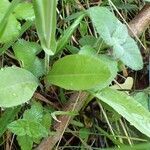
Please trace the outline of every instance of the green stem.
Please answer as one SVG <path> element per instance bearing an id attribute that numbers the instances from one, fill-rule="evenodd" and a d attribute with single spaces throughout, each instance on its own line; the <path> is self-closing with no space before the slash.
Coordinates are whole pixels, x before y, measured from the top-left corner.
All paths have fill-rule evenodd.
<path id="1" fill-rule="evenodd" d="M 47 75 L 49 71 L 49 67 L 50 57 L 46 52 L 45 54 L 45 71 Z"/>

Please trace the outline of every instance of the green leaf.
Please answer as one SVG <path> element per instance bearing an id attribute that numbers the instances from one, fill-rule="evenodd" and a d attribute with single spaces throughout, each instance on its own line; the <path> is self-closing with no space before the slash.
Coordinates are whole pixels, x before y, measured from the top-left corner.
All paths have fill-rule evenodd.
<path id="1" fill-rule="evenodd" d="M 40 103 L 36 103 L 38 102 L 34 103 L 33 103 L 30 109 L 26 110 L 23 115 L 23 119 L 29 120 L 30 121 L 34 121 L 41 122 L 42 121 L 43 113 L 43 108 Z"/>
<path id="2" fill-rule="evenodd" d="M 32 96 L 38 85 L 38 82 L 36 78 L 29 72 L 27 70 L 16 67 L 5 67 L 7 68 L 2 68 L 0 71 L 0 107 L 11 107 L 19 105 L 28 101 Z"/>
<path id="3" fill-rule="evenodd" d="M 75 54 L 77 55 L 71 55 L 64 57 L 60 59 L 56 62 L 54 64 L 52 70 L 49 71 L 47 78 L 48 83 L 54 84 L 66 89 L 77 90 L 84 90 L 93 88 L 98 85 L 103 85 L 108 80 L 111 75 L 108 67 L 104 62 L 97 58 L 92 56 L 85 55 L 81 55 Z"/>
<path id="4" fill-rule="evenodd" d="M 24 136 L 17 136 L 17 140 L 21 148 L 21 150 L 32 150 L 33 143 L 33 139 L 30 137 L 26 135 Z"/>
<path id="5" fill-rule="evenodd" d="M 33 138 L 39 138 L 46 137 L 48 134 L 46 128 L 41 125 L 40 123 L 33 121 L 31 121 L 23 119 L 18 119 L 20 120 L 15 121 L 8 125 L 8 129 L 12 131 L 10 132 L 12 132 L 18 136 L 24 136 L 26 135 Z"/>
<path id="6" fill-rule="evenodd" d="M 19 35 L 12 40 L 8 43 L 4 44 L 2 48 L 0 48 L 0 54 L 1 56 L 4 52 L 5 54 L 5 50 L 6 52 L 9 48 L 10 47 L 23 35 L 25 31 L 29 29 L 33 24 L 33 22 L 31 21 L 27 21 L 22 25 Z"/>
<path id="7" fill-rule="evenodd" d="M 101 89 L 106 87 L 106 86 L 110 85 L 110 84 L 114 79 L 116 76 L 118 71 L 117 62 L 110 57 L 105 55 L 100 55 L 96 56 L 96 53 L 95 48 L 94 50 L 91 46 L 85 45 L 87 46 L 82 47 L 80 51 L 79 52 L 80 56 L 81 54 L 83 55 L 87 55 L 91 56 L 89 55 L 93 56 L 92 55 L 98 58 L 106 64 L 107 64 L 108 67 L 111 73 L 110 77 L 106 80 L 104 84 L 100 84 L 91 90 L 98 91 L 96 90 L 101 90 Z"/>
<path id="8" fill-rule="evenodd" d="M 43 0 L 45 1 L 37 0 L 33 0 L 33 4 L 35 15 L 35 19 L 36 27 L 38 34 L 38 35 L 40 39 L 41 45 L 45 52 L 49 55 L 54 55 L 54 54 L 56 50 L 56 41 L 55 37 L 56 29 L 56 14 L 57 0 Z"/>
<path id="9" fill-rule="evenodd" d="M 111 83 L 117 75 L 118 70 L 117 63 L 117 62 L 110 57 L 105 55 L 100 55 L 98 56 L 101 61 L 105 62 L 105 65 L 106 63 L 111 73 L 110 77 L 107 79 L 103 85 L 101 84 L 97 85 L 99 86 L 94 89 L 96 90 L 101 90 L 101 89 L 106 87 L 107 86 L 111 84 Z"/>
<path id="10" fill-rule="evenodd" d="M 128 36 L 125 43 L 121 45 L 120 45 L 116 43 L 114 43 L 113 49 L 114 47 L 114 51 L 113 55 L 117 58 L 118 58 L 125 64 L 131 68 L 135 70 L 139 70 L 142 69 L 143 65 L 142 57 L 141 55 L 138 47 L 134 40 L 130 37 Z"/>
<path id="11" fill-rule="evenodd" d="M 97 38 L 93 36 L 88 35 L 83 37 L 79 40 L 80 45 L 83 46 L 88 45 L 94 48 L 98 51 L 100 50 L 104 50 L 109 47 L 104 43 L 104 42 L 102 38 Z"/>
<path id="12" fill-rule="evenodd" d="M 42 126 L 44 126 L 47 130 L 48 132 L 50 128 L 52 123 L 52 118 L 51 114 L 47 112 L 44 116 L 43 114 L 42 123 L 41 121 Z"/>
<path id="13" fill-rule="evenodd" d="M 94 56 L 95 54 L 96 56 L 96 50 L 92 47 L 90 45 L 86 45 L 82 47 L 81 48 L 79 52 L 79 54 L 86 55 L 90 55 L 88 56 L 92 55 Z"/>
<path id="14" fill-rule="evenodd" d="M 90 134 L 90 132 L 88 128 L 81 128 L 79 131 L 79 137 L 83 140 L 85 141 L 83 142 L 87 142 L 88 138 Z"/>
<path id="15" fill-rule="evenodd" d="M 114 90 L 110 88 L 107 88 L 103 90 L 102 91 L 95 94 L 92 94 L 96 97 L 109 105 L 121 115 L 141 132 L 149 137 L 150 137 L 150 129 L 149 131 L 150 123 L 150 112 L 144 108 L 141 104 L 134 100 L 134 99 L 123 92 L 120 92 L 116 90 Z"/>
<path id="16" fill-rule="evenodd" d="M 0 38 L 0 43 L 4 43 L 8 42 L 12 40 L 17 36 L 18 36 L 19 32 L 19 31 L 21 28 L 20 23 L 18 22 L 13 14 L 9 14 L 9 10 L 10 2 L 7 0 L 0 0 L 0 23 L 1 27 L 0 31 L 1 29 L 3 30 L 1 35 Z M 4 19 L 2 18 L 6 15 L 5 14 L 8 10 L 8 17 L 7 15 Z M 4 27 L 3 29 L 3 25 L 1 24 L 5 24 Z"/>
<path id="17" fill-rule="evenodd" d="M 57 45 L 57 52 L 61 51 L 66 45 L 69 41 L 69 40 L 71 37 L 73 33 L 76 29 L 81 21 L 85 15 L 86 14 L 81 13 L 80 15 L 74 22 L 71 26 L 67 28 L 59 39 Z"/>
<path id="18" fill-rule="evenodd" d="M 66 48 L 71 54 L 77 54 L 79 51 L 80 50 L 76 47 L 72 45 L 66 45 L 65 49 Z"/>
<path id="19" fill-rule="evenodd" d="M 20 107 L 16 107 L 18 108 L 7 108 L 3 114 L 2 115 L 0 119 L 0 138 L 6 130 L 7 129 L 7 125 L 13 121 L 20 110 Z"/>
<path id="20" fill-rule="evenodd" d="M 149 95 L 143 92 L 139 92 L 137 93 L 133 96 L 136 101 L 140 103 L 142 103 L 140 104 L 144 107 L 148 110 L 149 110 L 148 98 L 150 98 L 147 96 Z"/>
<path id="21" fill-rule="evenodd" d="M 96 57 L 96 50 L 92 47 L 90 45 L 86 45 L 82 47 L 81 48 L 79 52 L 80 55 L 90 55 L 88 56 L 92 55 L 94 56 L 95 55 Z"/>
<path id="22" fill-rule="evenodd" d="M 80 24 L 80 28 L 79 29 L 81 36 L 83 36 L 87 34 L 88 32 L 87 23 L 84 21 L 83 20 Z"/>
<path id="23" fill-rule="evenodd" d="M 20 40 L 18 40 L 13 47 L 14 52 L 16 57 L 20 62 L 21 60 L 21 64 L 22 68 L 26 69 L 33 73 L 36 77 L 39 77 L 43 75 L 44 73 L 44 64 L 43 60 L 39 59 L 36 55 L 41 51 L 41 49 L 40 45 L 34 42 L 29 42 L 22 39 Z"/>
<path id="24" fill-rule="evenodd" d="M 126 26 L 119 21 L 114 15 L 114 14 L 110 12 L 107 8 L 103 7 L 93 7 L 88 10 L 89 15 L 93 23 L 97 30 L 97 31 L 103 39 L 105 43 L 112 47 L 113 47 L 113 54 L 115 58 L 119 59 L 126 65 L 135 70 L 139 70 L 142 69 L 143 65 L 142 56 L 141 56 L 139 48 L 137 46 L 136 42 L 128 35 L 128 31 Z"/>
<path id="25" fill-rule="evenodd" d="M 70 124 L 77 127 L 83 128 L 84 126 L 84 124 L 79 121 L 73 120 L 71 120 Z"/>
<path id="26" fill-rule="evenodd" d="M 79 44 L 82 46 L 88 45 L 91 46 L 95 45 L 95 43 L 96 43 L 98 39 L 95 37 L 94 36 L 86 35 L 87 36 L 83 36 L 79 41 Z"/>
<path id="27" fill-rule="evenodd" d="M 17 6 L 14 11 L 14 14 L 17 19 L 21 20 L 25 19 L 23 20 L 29 20 L 33 21 L 35 18 L 35 16 L 32 3 L 27 2 L 23 2 L 18 5 Z"/>

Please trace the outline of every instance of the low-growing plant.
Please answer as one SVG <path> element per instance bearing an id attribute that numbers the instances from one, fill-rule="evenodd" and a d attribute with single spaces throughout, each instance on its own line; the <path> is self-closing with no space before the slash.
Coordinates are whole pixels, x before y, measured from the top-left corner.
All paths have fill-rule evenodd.
<path id="1" fill-rule="evenodd" d="M 67 90 L 80 91 L 84 91 L 96 98 L 98 102 L 103 102 L 111 107 L 128 121 L 142 133 L 149 137 L 150 137 L 150 115 L 147 104 L 142 104 L 137 95 L 132 96 L 122 91 L 115 89 L 110 86 L 120 70 L 121 66 L 128 67 L 133 70 L 141 70 L 143 67 L 143 60 L 138 46 L 136 42 L 128 33 L 128 29 L 124 23 L 122 23 L 108 7 L 96 6 L 80 12 L 74 16 L 74 22 L 58 35 L 59 31 L 57 28 L 57 15 L 56 11 L 57 7 L 57 0 L 33 0 L 33 2 L 27 2 L 14 0 L 10 2 L 7 0 L 0 0 L 0 42 L 3 46 L 0 51 L 3 55 L 7 48 L 11 47 L 14 54 L 14 59 L 16 59 L 19 65 L 17 66 L 2 66 L 0 72 L 0 105 L 6 112 L 5 116 L 9 116 L 4 128 L 0 132 L 0 136 L 8 129 L 17 136 L 18 143 L 23 150 L 28 150 L 32 149 L 33 143 L 39 144 L 41 139 L 55 133 L 51 129 L 51 121 L 53 117 L 56 121 L 58 121 L 55 115 L 76 115 L 79 113 L 71 112 L 58 112 L 54 109 L 50 108 L 46 108 L 39 103 L 35 103 L 35 101 L 32 97 L 38 87 L 44 91 L 47 91 L 50 86 L 54 85 L 58 88 Z M 32 25 L 35 26 L 40 42 L 31 41 L 27 41 L 20 36 Z M 78 47 L 68 44 L 78 26 L 81 36 Z M 23 116 L 20 116 L 20 119 L 13 121 L 15 116 L 21 108 L 17 106 L 19 105 L 23 107 L 25 103 L 31 105 L 31 108 L 24 111 Z M 89 129 L 81 128 L 79 132 L 79 137 L 85 141 L 87 140 Z M 88 29 L 85 20 L 87 19 L 91 21 L 90 26 L 97 36 L 88 35 Z M 69 55 L 62 55 L 64 49 L 69 49 Z M 0 124 L 3 124 L 4 119 L 1 119 Z M 39 57 L 41 53 L 45 57 Z M 145 93 L 147 97 L 149 92 Z M 22 25 L 23 21 L 26 26 Z M 83 135 L 82 131 L 86 132 Z"/>

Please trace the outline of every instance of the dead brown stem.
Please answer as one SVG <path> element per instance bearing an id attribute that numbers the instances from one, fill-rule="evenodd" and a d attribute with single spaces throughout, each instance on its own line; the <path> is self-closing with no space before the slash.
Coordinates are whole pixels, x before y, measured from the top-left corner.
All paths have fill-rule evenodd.
<path id="1" fill-rule="evenodd" d="M 52 149 L 59 140 L 61 139 L 62 135 L 62 134 L 65 130 L 67 126 L 66 127 L 66 123 L 68 125 L 70 121 L 73 118 L 67 115 L 63 115 L 63 116 L 58 117 L 58 120 L 62 122 L 56 122 L 54 126 L 54 129 L 56 132 L 54 136 L 50 136 L 49 138 L 43 140 L 40 145 L 35 149 L 37 150 L 52 150 Z M 88 96 L 89 95 L 85 92 L 81 92 L 83 93 L 78 94 L 80 93 L 75 93 L 71 96 L 69 101 L 66 105 L 63 111 L 72 111 L 74 107 L 74 110 L 78 112 L 82 107 L 84 105 L 85 101 Z M 76 102 L 77 99 L 77 104 Z"/>
<path id="2" fill-rule="evenodd" d="M 141 10 L 138 14 L 139 15 L 136 15 L 134 19 L 129 22 L 129 26 L 130 26 L 132 30 L 133 31 L 129 30 L 129 34 L 132 36 L 134 36 L 134 34 L 138 36 L 140 36 L 143 31 L 150 25 L 150 4 L 146 4 Z"/>

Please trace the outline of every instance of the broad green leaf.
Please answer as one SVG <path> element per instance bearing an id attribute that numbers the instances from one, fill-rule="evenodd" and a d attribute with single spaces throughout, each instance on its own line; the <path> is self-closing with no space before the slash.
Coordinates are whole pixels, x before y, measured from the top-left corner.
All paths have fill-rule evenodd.
<path id="1" fill-rule="evenodd" d="M 93 56 L 92 55 L 98 58 L 105 63 L 108 67 L 111 73 L 110 77 L 106 80 L 104 84 L 100 84 L 91 90 L 98 91 L 96 90 L 101 90 L 101 89 L 106 87 L 107 86 L 111 84 L 111 83 L 117 75 L 118 70 L 117 63 L 117 62 L 110 57 L 105 55 L 100 55 L 96 56 L 96 53 L 95 48 L 94 50 L 91 46 L 85 45 L 87 46 L 82 47 L 80 51 L 79 52 L 80 56 L 81 54 L 83 55 L 87 55 L 91 56 L 89 55 Z"/>
<path id="2" fill-rule="evenodd" d="M 50 113 L 47 113 L 43 116 L 41 124 L 46 128 L 49 133 L 49 130 L 52 124 L 52 117 Z"/>
<path id="3" fill-rule="evenodd" d="M 15 121 L 8 125 L 8 129 L 12 132 L 18 136 L 24 136 L 26 135 L 33 138 L 39 138 L 46 137 L 48 134 L 46 128 L 42 126 L 39 122 L 32 121 L 24 119 L 20 119 L 16 121 Z"/>
<path id="4" fill-rule="evenodd" d="M 56 50 L 56 41 L 55 37 L 56 29 L 56 14 L 57 0 L 43 0 L 45 1 L 37 0 L 33 0 L 33 4 L 35 16 L 35 19 L 36 27 L 41 44 L 41 45 L 45 52 L 49 55 L 54 55 L 54 54 Z"/>
<path id="5" fill-rule="evenodd" d="M 27 2 L 23 2 L 21 3 L 15 8 L 14 13 L 15 17 L 20 20 L 24 20 L 22 19 L 26 20 L 30 20 L 33 21 L 35 18 L 35 16 L 32 3 Z"/>
<path id="6" fill-rule="evenodd" d="M 140 53 L 140 51 L 136 43 L 128 34 L 128 32 L 127 27 L 118 20 L 113 13 L 110 12 L 107 8 L 103 7 L 93 7 L 88 10 L 88 13 L 93 23 L 97 30 L 97 31 L 103 39 L 105 43 L 112 47 L 113 47 L 113 54 L 115 58 L 119 59 L 126 65 L 135 70 L 139 70 L 142 69 L 143 65 L 142 57 Z"/>
<path id="7" fill-rule="evenodd" d="M 143 92 L 139 92 L 137 93 L 133 96 L 136 101 L 140 103 L 142 103 L 140 104 L 148 110 L 149 110 L 149 104 L 148 100 L 149 98 L 148 94 L 147 94 Z"/>
<path id="8" fill-rule="evenodd" d="M 79 40 L 79 44 L 82 46 L 88 45 L 92 46 L 97 42 L 97 38 L 93 36 L 87 35 L 88 36 L 84 36 Z"/>
<path id="9" fill-rule="evenodd" d="M 3 134 L 7 129 L 7 125 L 13 121 L 20 110 L 20 107 L 15 107 L 17 108 L 10 108 L 6 109 L 4 113 L 2 115 L 0 119 L 0 138 Z"/>
<path id="10" fill-rule="evenodd" d="M 76 55 L 72 55 L 66 56 L 62 58 L 55 62 L 52 68 L 49 72 L 47 78 L 48 83 L 54 84 L 63 88 L 73 90 L 84 90 L 93 88 L 96 86 L 105 84 L 106 81 L 110 78 L 111 74 L 111 73 L 108 67 L 104 62 L 97 58 L 92 56 L 85 55 L 81 55 L 75 54 Z"/>
<path id="11" fill-rule="evenodd" d="M 145 0 L 145 2 L 150 2 L 150 0 Z"/>
<path id="12" fill-rule="evenodd" d="M 5 50 L 6 52 L 9 48 L 10 47 L 23 35 L 25 31 L 29 29 L 33 24 L 33 22 L 31 21 L 27 21 L 22 25 L 19 35 L 12 40 L 8 43 L 5 43 L 1 49 L 0 47 L 0 54 L 1 56 L 4 52 L 5 54 Z"/>
<path id="13" fill-rule="evenodd" d="M 120 45 L 116 43 L 114 43 L 113 48 L 114 48 L 114 52 L 113 54 L 115 58 L 119 58 L 124 64 L 135 70 L 138 70 L 142 69 L 143 65 L 142 57 L 141 55 L 138 47 L 134 40 L 132 38 L 128 36 L 126 40 L 126 42 L 121 45 Z"/>
<path id="14" fill-rule="evenodd" d="M 5 6 L 8 6 L 8 7 L 6 11 L 5 11 L 3 16 L 0 22 L 0 37 L 2 37 L 5 30 L 6 26 L 8 22 L 8 20 L 10 16 L 13 12 L 13 11 L 17 5 L 18 5 L 21 0 L 14 0 L 10 3 L 9 2 L 8 0 Z M 9 7 L 8 5 L 8 4 L 10 4 Z"/>
<path id="15" fill-rule="evenodd" d="M 71 54 L 77 54 L 79 51 L 79 49 L 71 44 L 72 45 L 66 45 L 65 49 L 66 48 Z"/>
<path id="16" fill-rule="evenodd" d="M 83 46 L 88 45 L 96 49 L 97 51 L 106 49 L 107 48 L 109 47 L 104 43 L 105 42 L 101 39 L 103 38 L 97 38 L 93 36 L 88 35 L 83 37 L 79 40 L 80 45 Z"/>
<path id="17" fill-rule="evenodd" d="M 17 140 L 19 145 L 21 148 L 21 150 L 32 150 L 33 143 L 33 139 L 30 137 L 26 135 L 24 136 L 17 136 Z"/>
<path id="18" fill-rule="evenodd" d="M 1 21 L 5 22 L 6 21 L 6 23 L 3 29 L 2 25 L 1 27 L 3 31 L 2 35 L 0 37 L 0 43 L 4 43 L 8 42 L 12 40 L 17 36 L 18 36 L 19 32 L 19 31 L 21 28 L 20 23 L 18 22 L 13 14 L 9 14 L 9 17 L 8 15 L 6 19 L 8 20 L 4 20 L 3 19 L 3 18 L 6 12 L 10 10 L 7 9 L 9 9 L 10 3 L 8 0 L 0 0 L 0 24 L 2 23 Z"/>
<path id="19" fill-rule="evenodd" d="M 7 68 L 2 68 L 0 71 L 0 107 L 11 107 L 19 105 L 28 101 L 32 96 L 38 85 L 38 82 L 36 78 L 28 71 L 27 70 L 16 67 L 5 67 Z"/>
<path id="20" fill-rule="evenodd" d="M 49 129 L 51 125 L 52 115 L 51 117 L 50 112 L 46 111 L 48 110 L 41 106 L 43 105 L 39 104 L 41 103 L 33 102 L 30 109 L 26 110 L 23 115 L 23 119 L 31 121 L 34 121 L 39 123 L 44 127 L 46 128 L 47 132 L 49 132 Z"/>
<path id="21" fill-rule="evenodd" d="M 31 60 L 31 62 L 35 59 L 35 55 L 36 55 L 41 52 L 42 49 L 41 48 L 39 44 L 38 43 L 26 41 L 22 39 L 19 39 L 15 44 L 13 47 L 15 54 L 17 57 L 23 59 L 23 58 L 26 59 L 30 62 Z M 24 56 L 23 54 L 24 52 Z"/>
<path id="22" fill-rule="evenodd" d="M 38 58 L 36 55 L 37 54 L 41 51 L 41 49 L 40 45 L 34 42 L 29 42 L 22 39 L 20 40 L 18 40 L 13 47 L 14 52 L 16 57 L 20 62 L 21 60 L 21 64 L 22 68 L 26 69 L 33 73 L 36 77 L 39 77 L 43 75 L 44 73 L 44 64 L 43 60 Z"/>
<path id="23" fill-rule="evenodd" d="M 101 89 L 106 87 L 107 86 L 111 84 L 111 83 L 117 75 L 118 70 L 117 63 L 117 62 L 110 57 L 105 55 L 100 55 L 98 56 L 101 61 L 105 62 L 105 65 L 106 63 L 109 69 L 111 74 L 109 78 L 108 78 L 106 82 L 105 80 L 105 82 L 102 86 L 102 84 L 97 85 L 99 86 L 94 89 L 97 90 L 101 90 Z"/>
<path id="24" fill-rule="evenodd" d="M 96 27 L 97 31 L 103 39 L 104 40 L 106 44 L 111 45 L 113 45 L 113 42 L 111 37 L 116 29 L 116 21 L 117 21 L 114 15 L 112 15 L 110 11 L 107 8 L 103 7 L 93 7 L 89 9 L 88 12 L 94 26 Z"/>
<path id="25" fill-rule="evenodd" d="M 149 137 L 150 137 L 150 129 L 149 131 L 150 125 L 150 112 L 144 108 L 141 104 L 134 100 L 134 99 L 123 92 L 120 92 L 116 90 L 114 90 L 110 88 L 107 88 L 101 91 L 93 95 L 96 97 L 100 100 L 101 100 L 109 105 L 121 115 L 141 132 Z"/>
<path id="26" fill-rule="evenodd" d="M 79 137 L 86 142 L 87 142 L 88 138 L 90 134 L 90 132 L 88 128 L 81 128 L 79 131 Z"/>
<path id="27" fill-rule="evenodd" d="M 96 56 L 96 50 L 92 47 L 90 45 L 86 45 L 82 47 L 81 48 L 79 52 L 79 54 L 84 55 L 90 55 L 88 56 L 92 55 L 94 56 L 95 54 Z"/>
<path id="28" fill-rule="evenodd" d="M 41 122 L 42 121 L 43 113 L 43 108 L 40 103 L 33 103 L 31 106 L 31 108 L 25 111 L 23 115 L 23 119 L 29 120 L 30 121 L 34 121 Z"/>

